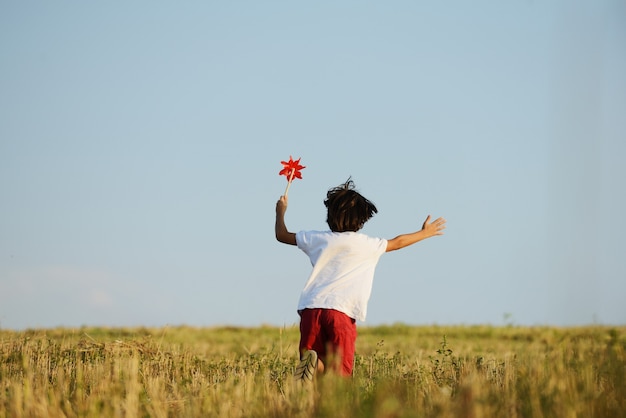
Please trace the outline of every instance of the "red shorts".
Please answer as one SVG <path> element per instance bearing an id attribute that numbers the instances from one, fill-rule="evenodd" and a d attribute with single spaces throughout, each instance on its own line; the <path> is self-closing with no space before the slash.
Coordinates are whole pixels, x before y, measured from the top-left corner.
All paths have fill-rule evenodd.
<path id="1" fill-rule="evenodd" d="M 299 346 L 300 352 L 307 350 L 313 350 L 317 352 L 319 358 L 326 367 L 330 367 L 341 374 L 348 376 L 352 374 L 354 363 L 355 345 L 357 334 L 355 320 L 343 313 L 332 309 L 306 309 L 299 311 L 301 319 L 300 326 L 301 337 Z"/>

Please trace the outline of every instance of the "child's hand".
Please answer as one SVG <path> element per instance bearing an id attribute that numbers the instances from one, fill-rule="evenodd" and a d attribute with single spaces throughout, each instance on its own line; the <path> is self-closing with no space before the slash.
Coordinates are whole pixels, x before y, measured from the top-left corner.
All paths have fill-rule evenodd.
<path id="1" fill-rule="evenodd" d="M 288 205 L 288 197 L 283 195 L 284 196 L 281 196 L 277 202 L 276 207 L 276 213 L 279 214 L 283 214 L 286 212 Z"/>
<path id="2" fill-rule="evenodd" d="M 276 207 L 276 214 L 275 233 L 276 239 L 280 242 L 287 244 L 293 245 L 297 245 L 296 240 L 296 234 L 288 231 L 288 230 L 285 224 L 284 217 L 288 204 L 288 200 L 287 196 L 282 195 L 277 202 Z"/>
<path id="3" fill-rule="evenodd" d="M 446 220 L 441 217 L 431 223 L 430 222 L 431 217 L 429 214 L 424 222 L 421 230 L 416 232 L 400 235 L 388 241 L 386 252 L 397 250 L 408 246 L 427 238 L 439 235 L 443 235 L 443 231 L 445 227 Z"/>
<path id="4" fill-rule="evenodd" d="M 431 223 L 429 223 L 431 217 L 429 214 L 423 224 L 422 231 L 429 237 L 439 235 L 443 235 L 443 231 L 445 227 L 446 220 L 441 217 L 437 219 Z"/>

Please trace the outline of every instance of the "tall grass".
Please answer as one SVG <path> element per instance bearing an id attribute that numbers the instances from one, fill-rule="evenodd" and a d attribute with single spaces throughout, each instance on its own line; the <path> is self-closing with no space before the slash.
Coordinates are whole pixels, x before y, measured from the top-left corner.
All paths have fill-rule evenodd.
<path id="1" fill-rule="evenodd" d="M 347 379 L 326 374 L 309 385 L 294 381 L 292 374 L 296 364 L 298 332 L 296 327 L 223 328 L 201 329 L 182 327 L 155 329 L 108 329 L 100 328 L 32 330 L 22 332 L 0 331 L 0 417 L 396 417 L 626 417 L 626 329 L 622 327 L 555 328 L 489 327 L 414 327 L 395 325 L 360 329 L 354 377 Z"/>

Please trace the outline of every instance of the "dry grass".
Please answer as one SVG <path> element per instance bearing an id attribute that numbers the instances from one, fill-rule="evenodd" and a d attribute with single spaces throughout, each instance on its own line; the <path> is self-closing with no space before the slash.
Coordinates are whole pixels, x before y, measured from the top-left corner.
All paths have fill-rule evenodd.
<path id="1" fill-rule="evenodd" d="M 626 329 L 622 327 L 555 328 L 489 327 L 414 327 L 395 325 L 360 329 L 354 378 L 348 379 L 325 375 L 313 385 L 303 385 L 293 380 L 291 375 L 296 364 L 298 333 L 296 327 L 223 328 L 199 329 L 184 327 L 157 329 L 104 329 L 100 328 L 37 330 L 20 332 L 0 331 L 0 417 L 413 417 L 618 417 L 626 415 Z"/>

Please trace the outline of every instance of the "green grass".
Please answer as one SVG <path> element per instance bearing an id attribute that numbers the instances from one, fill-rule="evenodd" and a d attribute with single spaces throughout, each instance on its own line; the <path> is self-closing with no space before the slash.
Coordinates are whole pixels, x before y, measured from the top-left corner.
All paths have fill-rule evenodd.
<path id="1" fill-rule="evenodd" d="M 626 417 L 626 327 L 581 327 L 577 328 L 460 326 L 456 327 L 424 326 L 416 327 L 397 325 L 359 328 L 354 377 L 347 379 L 326 374 L 310 386 L 295 382 L 291 376 L 297 363 L 298 327 L 218 328 L 177 327 L 155 329 L 139 328 L 127 329 L 109 328 L 47 329 L 18 332 L 0 330 L 0 417 L 341 417 Z"/>

